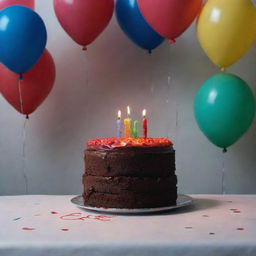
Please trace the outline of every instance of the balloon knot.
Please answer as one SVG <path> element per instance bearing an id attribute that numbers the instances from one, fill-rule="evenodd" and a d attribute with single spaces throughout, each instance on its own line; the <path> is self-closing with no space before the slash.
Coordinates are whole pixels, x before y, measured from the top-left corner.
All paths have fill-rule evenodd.
<path id="1" fill-rule="evenodd" d="M 173 44 L 177 41 L 174 39 L 170 39 L 169 42 L 171 44 Z"/>
<path id="2" fill-rule="evenodd" d="M 29 119 L 29 115 L 27 113 L 26 117 L 27 121 Z"/>
<path id="3" fill-rule="evenodd" d="M 152 50 L 148 50 L 148 53 L 151 54 L 152 54 Z"/>
<path id="4" fill-rule="evenodd" d="M 223 151 L 223 153 L 226 153 L 227 152 L 227 148 L 224 148 Z"/>
<path id="5" fill-rule="evenodd" d="M 23 80 L 23 74 L 21 72 L 19 75 L 19 80 Z"/>
<path id="6" fill-rule="evenodd" d="M 83 46 L 82 50 L 85 51 L 87 50 L 87 46 Z"/>
<path id="7" fill-rule="evenodd" d="M 222 67 L 221 70 L 221 72 L 225 72 L 226 71 L 225 67 Z"/>

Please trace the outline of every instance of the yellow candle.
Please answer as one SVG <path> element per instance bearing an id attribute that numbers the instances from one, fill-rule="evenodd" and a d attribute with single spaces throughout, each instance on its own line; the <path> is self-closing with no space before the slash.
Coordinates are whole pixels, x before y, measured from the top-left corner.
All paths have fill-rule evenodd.
<path id="1" fill-rule="evenodd" d="M 131 137 L 131 128 L 130 130 L 131 123 L 131 119 L 127 118 L 125 119 L 124 120 L 125 133 L 125 137 L 127 138 Z"/>
<path id="2" fill-rule="evenodd" d="M 131 123 L 130 112 L 130 108 L 128 105 L 127 110 L 127 118 L 124 119 L 124 123 L 125 133 L 124 131 L 125 138 L 127 138 L 131 137 Z"/>

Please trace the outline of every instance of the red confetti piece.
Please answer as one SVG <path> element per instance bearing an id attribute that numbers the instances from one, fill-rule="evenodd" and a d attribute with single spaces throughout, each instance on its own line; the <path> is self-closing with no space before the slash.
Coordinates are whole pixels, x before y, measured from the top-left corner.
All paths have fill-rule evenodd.
<path id="1" fill-rule="evenodd" d="M 98 215 L 90 215 L 82 216 L 82 213 L 73 213 L 69 214 L 59 217 L 63 220 L 81 220 L 83 221 L 88 219 L 92 219 L 102 221 L 110 221 L 113 217 L 114 216 Z"/>
<path id="2" fill-rule="evenodd" d="M 90 218 L 91 215 L 86 215 L 88 216 L 81 217 L 82 213 L 73 213 L 69 214 L 59 217 L 63 220 L 84 220 L 86 218 Z"/>
<path id="3" fill-rule="evenodd" d="M 30 231 L 35 230 L 35 228 L 23 227 L 22 230 Z"/>
<path id="4" fill-rule="evenodd" d="M 68 231 L 70 230 L 66 228 L 64 228 L 60 230 L 64 231 Z"/>
<path id="5" fill-rule="evenodd" d="M 244 230 L 244 228 L 237 228 L 237 230 Z"/>
<path id="6" fill-rule="evenodd" d="M 52 211 L 51 210 L 51 214 L 58 214 L 58 212 Z"/>
<path id="7" fill-rule="evenodd" d="M 234 211 L 234 213 L 241 213 L 241 211 Z"/>
<path id="8" fill-rule="evenodd" d="M 100 215 L 94 217 L 95 220 L 106 221 L 111 221 L 109 220 L 113 217 L 112 216 Z"/>

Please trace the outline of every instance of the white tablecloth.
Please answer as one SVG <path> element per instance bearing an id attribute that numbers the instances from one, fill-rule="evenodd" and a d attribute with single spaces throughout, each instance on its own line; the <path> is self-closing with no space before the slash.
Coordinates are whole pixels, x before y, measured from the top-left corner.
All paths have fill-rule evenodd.
<path id="1" fill-rule="evenodd" d="M 78 208 L 70 202 L 71 196 L 43 196 L 35 195 L 31 196 L 0 196 L 0 256 L 64 256 L 68 255 L 77 256 L 87 255 L 92 256 L 107 255 L 112 256 L 121 255 L 144 256 L 163 256 L 171 255 L 180 256 L 218 256 L 227 255 L 238 256 L 256 255 L 256 195 L 192 195 L 194 199 L 194 206 L 161 214 L 137 216 L 124 216 L 100 214 L 85 211 Z"/>

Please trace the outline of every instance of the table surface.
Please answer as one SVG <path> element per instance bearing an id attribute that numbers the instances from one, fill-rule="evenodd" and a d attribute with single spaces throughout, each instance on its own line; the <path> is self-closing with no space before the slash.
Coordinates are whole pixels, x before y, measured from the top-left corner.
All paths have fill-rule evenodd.
<path id="1" fill-rule="evenodd" d="M 58 196 L 33 195 L 29 196 L 0 196 L 0 256 L 14 256 L 24 255 L 49 256 L 70 255 L 74 256 L 87 255 L 91 256 L 108 255 L 130 255 L 134 256 L 139 255 L 165 255 L 199 256 L 203 255 L 212 256 L 230 255 L 237 256 L 256 255 L 256 195 L 191 195 L 194 199 L 193 205 L 179 209 L 160 214 L 130 216 L 126 215 L 110 215 L 87 211 L 78 208 L 70 202 L 71 196 Z"/>

